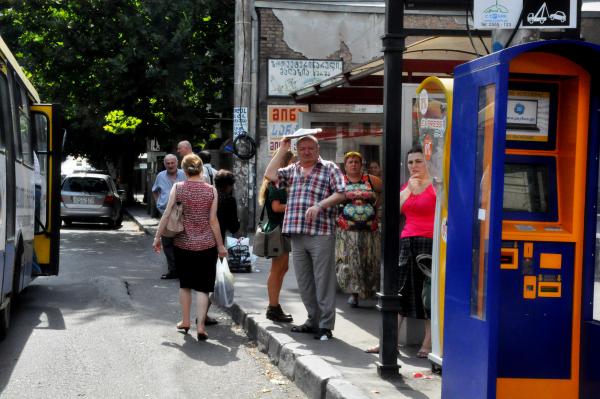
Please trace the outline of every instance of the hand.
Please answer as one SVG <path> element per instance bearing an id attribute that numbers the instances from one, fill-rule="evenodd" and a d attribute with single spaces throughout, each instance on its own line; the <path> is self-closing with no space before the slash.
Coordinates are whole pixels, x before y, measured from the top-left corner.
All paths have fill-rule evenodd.
<path id="1" fill-rule="evenodd" d="M 285 137 L 281 139 L 280 146 L 282 153 L 284 153 L 290 151 L 291 147 L 291 139 L 286 137 Z"/>
<path id="2" fill-rule="evenodd" d="M 160 254 L 162 247 L 161 239 L 159 237 L 155 237 L 152 244 L 154 251 L 158 254 Z"/>
<path id="3" fill-rule="evenodd" d="M 311 222 L 317 218 L 322 209 L 320 206 L 316 205 L 309 207 L 306 212 L 306 218 L 308 222 Z"/>
<path id="4" fill-rule="evenodd" d="M 227 257 L 228 252 L 224 245 L 220 245 L 216 248 L 218 249 L 218 254 L 219 258 L 223 258 Z"/>
<path id="5" fill-rule="evenodd" d="M 419 174 L 415 174 L 410 177 L 408 182 L 407 187 L 411 193 L 415 195 L 419 194 L 422 190 L 422 186 L 423 180 L 421 175 Z"/>

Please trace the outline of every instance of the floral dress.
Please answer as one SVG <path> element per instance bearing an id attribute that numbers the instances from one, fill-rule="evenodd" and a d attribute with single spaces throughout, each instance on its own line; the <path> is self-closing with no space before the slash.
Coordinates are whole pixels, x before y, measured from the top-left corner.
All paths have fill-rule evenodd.
<path id="1" fill-rule="evenodd" d="M 378 227 L 377 212 L 375 208 L 376 194 L 370 181 L 369 175 L 364 174 L 358 182 L 351 182 L 345 175 L 347 201 L 340 206 L 336 232 L 336 273 L 339 286 L 345 293 L 358 294 L 360 299 L 366 299 L 375 295 L 379 288 L 380 272 L 380 265 L 381 235 Z"/>

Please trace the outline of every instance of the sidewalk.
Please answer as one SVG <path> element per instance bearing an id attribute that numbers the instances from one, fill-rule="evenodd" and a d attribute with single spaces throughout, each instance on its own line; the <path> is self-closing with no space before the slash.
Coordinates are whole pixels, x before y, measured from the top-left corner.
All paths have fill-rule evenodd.
<path id="1" fill-rule="evenodd" d="M 268 354 L 272 362 L 278 365 L 283 374 L 290 378 L 310 398 L 346 398 L 350 399 L 377 398 L 400 398 L 437 399 L 441 397 L 441 377 L 432 373 L 429 360 L 416 358 L 417 347 L 401 348 L 398 359 L 401 366 L 400 377 L 393 380 L 384 380 L 378 376 L 375 364 L 379 355 L 365 353 L 364 349 L 377 343 L 381 314 L 375 307 L 376 300 L 360 301 L 360 308 L 350 308 L 346 303 L 347 295 L 338 293 L 336 323 L 333 340 L 325 342 L 314 340 L 311 334 L 297 334 L 289 332 L 291 325 L 284 323 L 274 323 L 264 318 L 267 305 L 266 282 L 271 261 L 259 258 L 253 273 L 235 273 L 235 305 L 229 310 L 235 322 L 243 326 L 250 338 L 257 341 L 260 350 Z M 299 295 L 292 265 L 290 265 L 281 294 L 282 308 L 294 316 L 294 322 L 299 324 L 305 322 L 306 312 Z M 154 235 L 159 221 L 147 215 L 144 207 L 130 207 L 126 211 L 147 234 Z M 420 379 L 414 373 L 419 373 L 424 376 Z"/>

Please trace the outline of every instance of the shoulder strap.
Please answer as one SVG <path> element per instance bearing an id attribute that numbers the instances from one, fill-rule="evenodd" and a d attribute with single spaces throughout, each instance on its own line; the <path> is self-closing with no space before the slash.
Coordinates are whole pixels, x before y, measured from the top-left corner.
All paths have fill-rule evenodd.
<path id="1" fill-rule="evenodd" d="M 265 211 L 266 203 L 265 203 L 262 208 L 262 209 L 260 217 L 259 222 L 262 222 L 263 220 Z"/>

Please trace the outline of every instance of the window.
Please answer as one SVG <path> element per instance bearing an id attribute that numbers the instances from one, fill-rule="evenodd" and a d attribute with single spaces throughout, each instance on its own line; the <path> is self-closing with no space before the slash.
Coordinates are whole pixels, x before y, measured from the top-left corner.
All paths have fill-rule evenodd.
<path id="1" fill-rule="evenodd" d="M 31 134 L 31 127 L 29 111 L 29 104 L 26 92 L 20 85 L 17 85 L 17 89 L 15 91 L 15 102 L 18 114 L 18 131 L 19 139 L 14 141 L 19 143 L 20 157 L 19 155 L 18 158 L 23 160 L 26 165 L 33 166 L 33 157 L 31 143 L 32 145 Z"/>
<path id="2" fill-rule="evenodd" d="M 597 214 L 597 222 L 595 254 L 595 267 L 593 305 L 593 319 L 600 322 L 600 237 L 600 214 Z M 598 183 L 599 191 L 597 199 L 597 205 L 596 210 L 600 205 L 600 174 Z"/>
<path id="3" fill-rule="evenodd" d="M 7 135 L 10 131 L 11 120 L 10 116 L 8 84 L 5 74 L 0 73 L 0 150 L 6 149 Z"/>
<path id="4" fill-rule="evenodd" d="M 492 154 L 495 105 L 495 85 L 488 85 L 480 89 L 479 98 L 477 137 L 476 141 L 475 190 L 475 209 L 472 221 L 473 225 L 472 260 L 471 307 L 471 316 L 484 320 L 486 319 L 486 310 L 485 306 L 487 291 L 487 280 L 489 239 L 490 203 Z"/>
<path id="5" fill-rule="evenodd" d="M 74 192 L 97 193 L 106 193 L 110 190 L 107 183 L 104 179 L 85 177 L 72 177 L 68 178 L 63 182 L 62 191 Z"/>
<path id="6" fill-rule="evenodd" d="M 42 231 L 47 225 L 47 206 L 46 208 L 48 185 L 48 141 L 48 121 L 46 116 L 41 114 L 35 114 L 34 119 L 34 171 L 40 174 L 35 177 L 36 181 L 36 233 Z M 37 166 L 35 163 L 35 158 L 37 158 Z"/>

